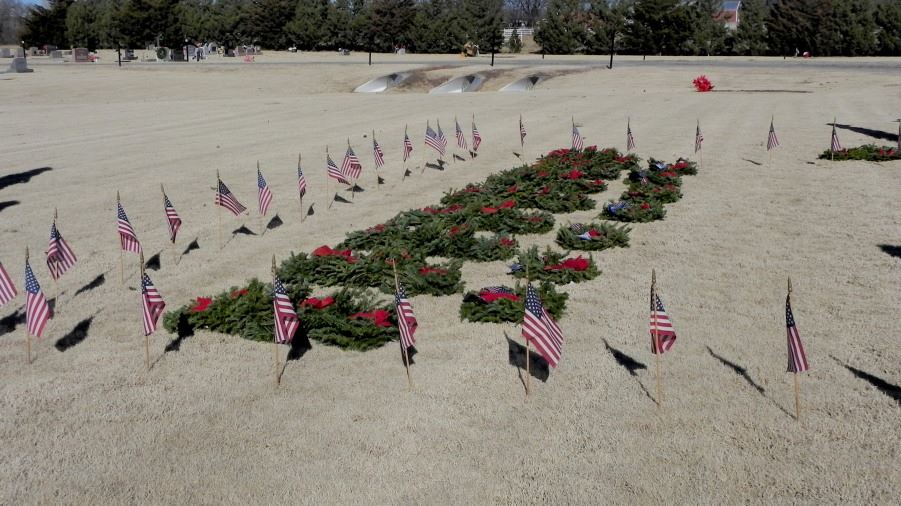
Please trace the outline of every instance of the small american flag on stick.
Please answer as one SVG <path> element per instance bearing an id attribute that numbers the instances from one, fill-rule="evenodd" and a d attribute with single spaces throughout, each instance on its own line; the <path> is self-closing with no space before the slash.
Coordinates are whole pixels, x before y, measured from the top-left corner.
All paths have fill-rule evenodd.
<path id="1" fill-rule="evenodd" d="M 573 120 L 572 127 L 572 150 L 578 151 L 582 150 L 584 145 L 582 137 L 580 133 Z"/>
<path id="2" fill-rule="evenodd" d="M 768 138 L 767 143 L 767 151 L 773 150 L 780 145 L 778 138 L 774 129 L 774 124 L 771 118 L 771 124 L 769 130 Z"/>
<path id="3" fill-rule="evenodd" d="M 299 198 L 302 202 L 302 199 L 305 195 L 307 191 L 307 183 L 303 171 L 301 167 L 301 158 L 300 153 L 298 158 L 297 173 L 297 181 Z"/>
<path id="4" fill-rule="evenodd" d="M 259 211 L 262 216 L 265 216 L 272 201 L 273 197 L 266 181 L 261 173 L 258 162 L 257 171 L 258 197 L 259 197 Z"/>
<path id="5" fill-rule="evenodd" d="M 276 343 L 290 343 L 299 326 L 300 322 L 294 309 L 285 287 L 276 274 L 273 272 L 274 279 L 273 284 L 273 303 L 275 322 L 275 336 L 274 338 Z"/>
<path id="6" fill-rule="evenodd" d="M 627 151 L 633 151 L 636 146 L 633 134 L 632 133 L 630 125 L 630 120 L 627 120 Z"/>
<path id="7" fill-rule="evenodd" d="M 543 306 L 537 292 L 530 282 L 527 287 L 524 316 L 522 326 L 522 336 L 528 341 L 534 345 L 550 366 L 556 368 L 562 356 L 563 334 L 560 328 Z"/>
<path id="8" fill-rule="evenodd" d="M 27 295 L 26 300 L 26 314 L 27 330 L 30 336 L 41 337 L 48 321 L 52 316 L 52 312 L 28 261 L 28 255 L 26 249 L 25 284 Z"/>
<path id="9" fill-rule="evenodd" d="M 843 150 L 842 146 L 837 135 L 835 123 L 835 118 L 832 125 L 830 149 L 832 153 L 838 152 Z"/>
<path id="10" fill-rule="evenodd" d="M 473 114 L 472 127 L 472 135 L 473 139 L 472 144 L 472 148 L 473 152 L 477 152 L 480 145 L 482 141 L 482 138 L 479 131 L 476 126 L 474 119 L 474 115 Z"/>
<path id="11" fill-rule="evenodd" d="M 467 150 L 467 145 L 466 140 L 462 130 L 456 117 L 455 118 L 455 133 L 457 141 L 457 145 L 460 149 Z"/>
<path id="12" fill-rule="evenodd" d="M 439 140 L 438 134 L 432 129 L 427 122 L 427 127 L 425 135 L 425 144 L 435 150 L 440 156 L 444 156 L 445 152 L 446 140 L 443 144 L 440 138 Z"/>
<path id="13" fill-rule="evenodd" d="M 696 131 L 695 142 L 694 153 L 701 151 L 704 139 L 700 129 L 699 122 L 698 120 Z"/>
<path id="14" fill-rule="evenodd" d="M 51 226 L 49 243 L 46 255 L 46 260 L 49 271 L 54 280 L 56 280 L 77 262 L 76 256 L 57 229 L 55 219 Z"/>
<path id="15" fill-rule="evenodd" d="M 346 184 L 350 184 L 345 175 L 341 170 L 331 158 L 327 149 L 327 176 L 335 180 L 340 183 Z"/>
<path id="16" fill-rule="evenodd" d="M 670 350 L 675 343 L 677 336 L 668 315 L 660 298 L 652 284 L 651 300 L 650 305 L 650 333 L 652 341 L 651 350 L 653 354 L 662 354 Z"/>
<path id="17" fill-rule="evenodd" d="M 217 175 L 218 183 L 218 187 L 215 196 L 215 205 L 223 207 L 229 210 L 236 216 L 243 213 L 247 210 L 235 197 L 221 179 L 220 180 Z"/>
<path id="18" fill-rule="evenodd" d="M 163 195 L 164 207 L 169 233 L 170 242 L 175 243 L 178 232 L 182 223 L 182 221 L 173 206 L 161 184 L 161 188 Z"/>
<path id="19" fill-rule="evenodd" d="M 351 179 L 355 180 L 358 179 L 362 171 L 362 166 L 357 156 L 351 147 L 348 138 L 348 146 L 342 165 L 341 170 L 346 179 Z"/>
<path id="20" fill-rule="evenodd" d="M 0 262 L 0 306 L 4 305 L 16 297 L 17 291 L 9 275 L 4 266 Z"/>
<path id="21" fill-rule="evenodd" d="M 408 349 L 416 344 L 415 334 L 418 324 L 414 314 L 412 305 L 402 284 L 398 283 L 395 299 L 396 311 L 402 347 Z"/>
<path id="22" fill-rule="evenodd" d="M 144 335 L 148 336 L 155 332 L 158 320 L 166 305 L 161 296 L 148 275 L 144 273 L 142 279 L 141 289 L 142 293 L 143 323 Z"/>
<path id="23" fill-rule="evenodd" d="M 382 168 L 385 164 L 384 155 L 383 151 L 375 137 L 375 134 L 373 130 L 373 154 L 376 168 Z"/>
<path id="24" fill-rule="evenodd" d="M 413 151 L 413 145 L 408 135 L 407 127 L 405 124 L 405 130 L 403 146 L 403 161 L 406 162 L 410 157 Z"/>
<path id="25" fill-rule="evenodd" d="M 524 146 L 524 140 L 527 134 L 526 129 L 523 122 L 522 115 L 520 115 L 519 120 L 519 134 L 521 143 L 521 147 Z"/>
<path id="26" fill-rule="evenodd" d="M 789 291 L 786 300 L 786 318 L 787 332 L 788 354 L 788 372 L 797 373 L 803 372 L 808 370 L 809 366 L 804 348 L 800 338 L 790 303 L 791 285 L 789 280 Z"/>
<path id="27" fill-rule="evenodd" d="M 142 250 L 140 243 L 132 226 L 120 202 L 117 193 L 117 224 L 120 240 L 121 250 L 140 254 Z"/>

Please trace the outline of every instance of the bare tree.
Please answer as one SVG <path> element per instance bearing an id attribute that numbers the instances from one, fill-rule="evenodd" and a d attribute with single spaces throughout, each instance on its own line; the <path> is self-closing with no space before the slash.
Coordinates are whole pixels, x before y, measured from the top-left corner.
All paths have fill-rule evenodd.
<path id="1" fill-rule="evenodd" d="M 529 27 L 534 27 L 544 13 L 547 2 L 547 0 L 506 0 L 507 23 L 514 25 L 518 25 L 522 24 Z"/>
<path id="2" fill-rule="evenodd" d="M 24 18 L 27 8 L 21 0 L 0 0 L 0 44 L 18 44 L 19 40 L 18 38 L 22 25 L 22 19 Z"/>

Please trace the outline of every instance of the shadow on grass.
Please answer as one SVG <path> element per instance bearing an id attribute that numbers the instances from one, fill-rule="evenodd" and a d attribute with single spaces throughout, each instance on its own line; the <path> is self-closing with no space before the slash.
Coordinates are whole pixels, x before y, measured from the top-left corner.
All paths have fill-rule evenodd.
<path id="1" fill-rule="evenodd" d="M 621 351 L 612 347 L 606 339 L 603 340 L 606 349 L 613 357 L 617 364 L 625 368 L 630 375 L 635 378 L 642 390 L 648 398 L 656 403 L 657 402 L 638 377 L 637 371 L 642 369 L 647 370 L 647 366 Z"/>
<path id="2" fill-rule="evenodd" d="M 880 244 L 879 247 L 883 252 L 889 255 L 897 258 L 901 258 L 901 246 L 884 244 Z"/>
<path id="3" fill-rule="evenodd" d="M 79 344 L 87 338 L 94 316 L 92 316 L 79 322 L 71 331 L 61 338 L 55 343 L 54 347 L 61 352 L 64 352 L 73 347 Z"/>
<path id="4" fill-rule="evenodd" d="M 836 123 L 834 126 L 838 129 L 846 130 L 865 135 L 877 139 L 895 141 L 897 140 L 897 133 L 871 129 L 867 128 L 844 124 L 840 124 Z M 832 126 L 832 123 L 827 123 L 828 126 Z"/>
<path id="5" fill-rule="evenodd" d="M 842 362 L 835 357 L 831 356 L 834 360 L 849 371 L 856 377 L 865 381 L 896 402 L 901 407 L 901 387 L 890 383 L 878 377 L 859 369 L 853 367 Z"/>
<path id="6" fill-rule="evenodd" d="M 33 169 L 0 177 L 0 189 L 17 184 L 21 184 L 28 183 L 32 177 L 53 170 L 51 167 L 43 167 L 39 168 Z"/>

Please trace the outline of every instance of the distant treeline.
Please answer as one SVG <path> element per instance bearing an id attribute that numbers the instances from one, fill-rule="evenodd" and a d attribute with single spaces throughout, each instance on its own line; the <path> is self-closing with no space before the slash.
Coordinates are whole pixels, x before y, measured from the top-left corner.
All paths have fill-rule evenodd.
<path id="1" fill-rule="evenodd" d="M 258 45 L 268 49 L 328 50 L 342 48 L 357 50 L 390 51 L 399 45 L 417 53 L 457 53 L 468 40 L 479 45 L 483 52 L 502 49 L 502 28 L 514 25 L 534 26 L 537 45 L 547 54 L 603 54 L 612 51 L 629 54 L 704 55 L 786 55 L 808 51 L 816 56 L 901 55 L 901 0 L 743 0 L 738 29 L 730 30 L 714 18 L 723 3 L 717 0 L 198 0 L 51 0 L 40 6 L 25 8 L 19 0 L 0 0 L 0 40 L 13 41 L 23 40 L 29 45 L 83 46 L 91 49 L 121 46 L 140 48 L 150 44 L 179 47 L 186 41 L 215 41 L 229 46 Z"/>

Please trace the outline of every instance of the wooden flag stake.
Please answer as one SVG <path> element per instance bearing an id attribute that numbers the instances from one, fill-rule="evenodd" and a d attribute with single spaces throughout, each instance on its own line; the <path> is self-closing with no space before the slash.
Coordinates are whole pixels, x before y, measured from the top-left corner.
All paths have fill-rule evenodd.
<path id="1" fill-rule="evenodd" d="M 264 215 L 260 212 L 259 220 L 260 230 L 261 230 L 260 237 L 265 234 L 264 219 Z M 260 172 L 260 167 L 259 160 L 257 160 L 257 164 L 258 178 L 259 176 Z M 262 211 L 259 207 L 259 201 L 258 204 L 258 210 Z M 258 189 L 258 194 L 259 192 L 259 187 Z"/>
<path id="2" fill-rule="evenodd" d="M 167 229 L 170 233 L 170 250 L 175 264 L 178 265 L 179 259 L 176 252 L 175 245 L 175 239 L 172 235 L 168 225 L 169 221 L 168 213 L 166 210 L 166 194 L 164 188 L 164 186 L 161 182 L 160 186 L 164 207 L 164 212 L 166 215 L 167 225 Z"/>
<path id="3" fill-rule="evenodd" d="M 31 354 L 31 334 L 26 325 L 26 364 L 29 365 L 32 363 Z M 28 264 L 29 258 L 29 249 L 26 245 L 25 252 L 25 258 L 26 264 Z"/>
<path id="4" fill-rule="evenodd" d="M 530 384 L 530 340 L 526 337 L 526 376 L 525 389 L 526 397 L 528 397 L 531 389 Z M 527 289 L 526 298 L 528 295 L 528 286 L 530 282 L 530 276 L 529 271 L 528 262 L 529 261 L 525 262 L 526 266 L 526 278 L 527 284 L 526 291 Z"/>
<path id="5" fill-rule="evenodd" d="M 653 315 L 653 319 L 655 323 L 653 327 L 653 343 L 655 354 L 656 388 L 656 392 L 658 408 L 661 408 L 663 400 L 662 396 L 661 373 L 660 348 L 660 344 L 658 332 L 656 324 L 657 316 L 655 296 L 656 284 L 656 274 L 654 269 L 652 269 L 651 300 L 651 304 Z"/>
<path id="6" fill-rule="evenodd" d="M 301 222 L 305 221 L 305 214 L 303 211 L 303 196 L 298 189 L 299 199 L 299 207 L 301 214 Z M 298 160 L 297 165 L 298 171 L 301 171 L 301 152 L 298 155 Z"/>
<path id="7" fill-rule="evenodd" d="M 222 242 L 221 225 L 221 204 L 217 203 L 216 207 L 217 211 L 217 237 L 220 250 L 221 250 L 223 246 Z M 218 196 L 219 194 L 219 188 L 221 179 L 219 170 L 217 168 L 216 175 L 217 180 L 215 190 Z"/>
<path id="8" fill-rule="evenodd" d="M 352 182 L 351 184 L 352 200 L 356 199 L 355 198 L 356 189 L 357 185 L 357 178 L 355 177 Z M 349 140 L 349 138 L 347 138 L 347 144 L 349 150 L 351 147 Z"/>
<path id="9" fill-rule="evenodd" d="M 327 180 L 326 178 L 327 188 L 327 194 L 330 193 L 330 182 L 331 176 L 327 174 Z M 333 204 L 335 199 L 334 200 L 334 196 L 330 201 L 328 207 L 327 205 L 327 209 L 331 209 L 332 205 Z M 329 149 L 327 144 L 326 148 L 327 162 L 328 164 L 329 154 Z M 337 190 L 335 195 L 336 197 L 337 195 Z M 328 171 L 328 166 L 327 169 Z"/>
<path id="10" fill-rule="evenodd" d="M 406 373 L 408 381 L 408 386 L 411 391 L 413 386 L 409 364 L 409 357 L 407 348 L 404 345 L 402 337 L 400 343 L 403 352 L 404 364 L 406 369 Z M 395 285 L 395 294 L 399 293 L 399 284 L 397 271 L 396 266 L 396 258 L 391 260 L 394 275 Z M 401 317 L 401 314 L 396 316 Z"/>
<path id="11" fill-rule="evenodd" d="M 273 346 L 274 372 L 274 383 L 277 388 L 280 382 L 279 373 L 279 363 L 278 344 L 276 340 L 275 336 L 273 336 Z M 271 268 L 273 280 L 273 290 L 277 275 L 276 274 L 277 271 L 276 266 L 276 258 L 274 254 L 272 256 L 272 264 Z"/>
<path id="12" fill-rule="evenodd" d="M 800 393 L 799 376 L 798 372 L 793 372 L 794 380 L 794 393 L 796 416 L 796 420 L 800 422 L 801 407 L 800 398 Z M 789 276 L 787 283 L 787 289 L 788 293 L 787 298 L 790 303 L 790 298 L 792 291 L 792 284 Z"/>
<path id="13" fill-rule="evenodd" d="M 378 164 L 375 164 L 375 168 L 374 172 L 375 172 L 377 178 L 376 183 L 376 188 L 378 191 L 380 185 L 379 182 L 381 179 L 379 175 L 378 168 Z M 373 149 L 374 155 L 375 153 L 375 147 L 377 143 L 375 136 L 375 132 L 376 131 L 372 130 Z"/>
<path id="14" fill-rule="evenodd" d="M 406 162 L 407 157 L 406 144 L 408 137 L 408 125 L 405 124 L 405 134 L 403 150 L 402 159 L 403 174 L 402 178 L 402 182 L 404 181 L 407 175 Z"/>
<path id="15" fill-rule="evenodd" d="M 699 170 L 703 170 L 703 146 L 699 145 L 698 153 L 699 155 L 699 162 L 698 166 Z M 695 142 L 697 145 L 697 133 L 700 132 L 699 122 L 699 118 L 697 121 L 697 125 Z"/>
<path id="16" fill-rule="evenodd" d="M 145 334 L 144 338 L 145 358 L 145 365 L 148 372 L 150 369 L 149 338 L 149 335 Z M 142 289 L 141 291 L 142 303 L 143 304 L 143 281 L 145 273 L 143 250 L 139 253 L 140 267 L 140 282 Z M 143 306 L 142 307 L 142 313 L 143 311 Z"/>
<path id="17" fill-rule="evenodd" d="M 54 289 L 54 300 L 55 298 L 54 314 L 58 314 L 59 298 L 59 290 L 56 277 L 51 273 L 51 278 L 53 283 Z M 53 222 L 53 226 L 55 229 L 58 216 L 58 212 L 57 208 L 54 208 Z"/>
<path id="18" fill-rule="evenodd" d="M 830 161 L 834 161 L 834 151 L 832 143 L 832 139 L 830 139 Z M 835 130 L 836 118 L 835 116 L 832 125 L 832 135 L 834 138 L 835 134 Z"/>
<path id="19" fill-rule="evenodd" d="M 120 286 L 124 286 L 124 260 L 123 251 L 121 245 L 121 235 L 120 237 L 119 260 L 120 260 L 119 265 L 120 269 L 119 270 L 119 274 Z M 119 191 L 117 189 L 117 212 L 121 204 Z M 118 235 L 118 229 L 117 232 Z"/>

